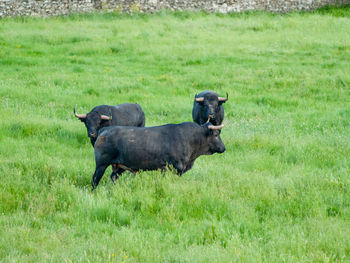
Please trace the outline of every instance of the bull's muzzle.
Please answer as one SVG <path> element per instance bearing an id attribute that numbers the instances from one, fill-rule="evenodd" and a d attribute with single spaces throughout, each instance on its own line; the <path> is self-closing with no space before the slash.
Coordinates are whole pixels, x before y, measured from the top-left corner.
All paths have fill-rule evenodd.
<path id="1" fill-rule="evenodd" d="M 221 146 L 218 152 L 219 153 L 224 153 L 226 149 L 224 145 L 222 148 Z"/>

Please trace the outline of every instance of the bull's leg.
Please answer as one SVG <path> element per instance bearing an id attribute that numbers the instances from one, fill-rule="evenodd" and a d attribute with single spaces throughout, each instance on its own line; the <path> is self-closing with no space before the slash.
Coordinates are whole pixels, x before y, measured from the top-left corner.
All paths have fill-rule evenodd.
<path id="1" fill-rule="evenodd" d="M 183 173 L 183 171 L 181 170 L 177 170 L 177 175 L 181 177 Z"/>
<path id="2" fill-rule="evenodd" d="M 111 179 L 113 183 L 119 178 L 117 172 L 118 168 L 116 164 L 112 164 L 112 172 L 110 176 Z"/>
<path id="3" fill-rule="evenodd" d="M 119 178 L 118 173 L 118 169 L 119 169 L 117 165 L 118 164 L 112 164 L 112 172 L 110 176 L 111 179 L 113 183 Z"/>
<path id="4" fill-rule="evenodd" d="M 173 165 L 177 172 L 178 176 L 182 176 L 182 175 L 184 172 L 184 168 L 185 168 L 182 162 L 178 162 Z"/>
<path id="5" fill-rule="evenodd" d="M 117 166 L 119 165 L 116 164 L 112 164 L 112 168 L 113 170 L 111 174 L 111 179 L 113 183 L 117 180 L 119 179 L 119 177 L 125 170 Z"/>
<path id="6" fill-rule="evenodd" d="M 117 172 L 118 178 L 124 171 L 125 173 L 125 170 L 119 167 L 117 168 Z"/>
<path id="7" fill-rule="evenodd" d="M 166 175 L 167 167 L 165 164 L 162 168 L 161 166 L 161 172 L 164 178 Z"/>
<path id="8" fill-rule="evenodd" d="M 95 172 L 93 176 L 91 186 L 92 184 L 92 191 L 96 188 L 105 171 L 108 166 L 109 165 L 103 164 L 105 165 L 101 165 L 97 167 L 96 168 Z"/>

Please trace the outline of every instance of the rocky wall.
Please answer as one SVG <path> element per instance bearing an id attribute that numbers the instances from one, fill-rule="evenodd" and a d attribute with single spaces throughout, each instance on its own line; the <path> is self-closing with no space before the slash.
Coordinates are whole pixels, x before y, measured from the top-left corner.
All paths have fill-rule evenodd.
<path id="1" fill-rule="evenodd" d="M 203 10 L 209 12 L 218 12 L 222 13 L 247 11 L 252 10 L 265 10 L 275 12 L 286 12 L 298 10 L 312 10 L 327 5 L 350 5 L 350 0 L 0 0 L 0 17 L 11 16 L 41 16 L 64 15 L 71 13 L 82 13 L 91 12 L 99 10 L 106 11 L 129 12 L 145 12 L 149 13 L 156 12 L 162 9 L 177 10 L 177 11 L 188 10 Z"/>

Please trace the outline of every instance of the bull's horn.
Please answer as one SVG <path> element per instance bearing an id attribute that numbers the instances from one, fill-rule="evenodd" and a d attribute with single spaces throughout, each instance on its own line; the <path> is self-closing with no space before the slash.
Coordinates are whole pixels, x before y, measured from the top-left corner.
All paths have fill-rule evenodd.
<path id="1" fill-rule="evenodd" d="M 75 106 L 74 109 L 74 113 L 75 117 L 79 118 L 80 119 L 85 119 L 86 118 L 86 114 L 77 114 L 75 110 Z"/>
<path id="2" fill-rule="evenodd" d="M 106 120 L 112 120 L 112 116 L 102 115 L 101 114 L 101 119 Z"/>
<path id="3" fill-rule="evenodd" d="M 228 100 L 228 94 L 226 91 L 226 98 L 222 97 L 219 97 L 218 100 L 223 102 Z"/>
<path id="4" fill-rule="evenodd" d="M 209 124 L 208 129 L 215 130 L 221 130 L 224 126 L 224 124 L 222 124 L 217 126 L 211 125 L 210 126 Z"/>
<path id="5" fill-rule="evenodd" d="M 204 97 L 199 97 L 201 98 L 195 98 L 195 101 L 198 102 L 203 102 L 204 101 Z"/>

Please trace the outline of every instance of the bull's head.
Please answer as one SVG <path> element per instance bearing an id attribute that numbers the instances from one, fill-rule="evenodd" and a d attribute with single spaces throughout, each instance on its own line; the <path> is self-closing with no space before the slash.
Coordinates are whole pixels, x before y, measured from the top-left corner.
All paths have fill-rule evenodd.
<path id="1" fill-rule="evenodd" d="M 203 127 L 207 130 L 206 131 L 205 133 L 207 137 L 207 141 L 209 148 L 208 154 L 218 153 L 222 153 L 226 150 L 225 147 L 225 146 L 220 137 L 220 132 L 221 130 L 224 126 L 224 124 L 215 126 L 216 125 L 213 125 L 209 122 L 206 123 L 201 126 Z"/>
<path id="2" fill-rule="evenodd" d="M 74 106 L 74 114 L 78 119 L 84 123 L 87 129 L 88 136 L 90 137 L 92 143 L 93 145 L 97 137 L 97 133 L 99 129 L 105 126 L 105 122 L 108 121 L 112 120 L 112 116 L 102 115 L 95 111 L 92 111 L 87 114 L 80 114 L 76 113 L 75 108 Z"/>
<path id="3" fill-rule="evenodd" d="M 212 93 L 212 94 L 202 97 L 197 97 L 197 93 L 195 96 L 195 102 L 197 102 L 202 107 L 202 111 L 204 115 L 205 119 L 207 119 L 207 118 L 214 123 L 216 123 L 217 116 L 220 111 L 220 106 L 228 100 L 228 93 L 226 93 L 226 98 L 224 97 L 218 97 L 216 93 Z"/>

